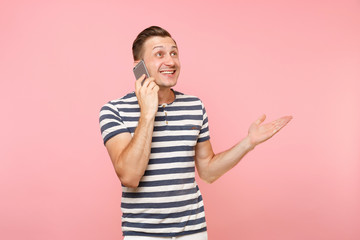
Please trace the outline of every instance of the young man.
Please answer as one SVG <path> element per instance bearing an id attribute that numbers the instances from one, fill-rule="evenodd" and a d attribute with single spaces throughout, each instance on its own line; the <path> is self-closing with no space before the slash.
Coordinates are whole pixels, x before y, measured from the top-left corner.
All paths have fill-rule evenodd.
<path id="1" fill-rule="evenodd" d="M 206 225 L 204 208 L 201 194 L 195 180 L 195 165 L 201 179 L 209 183 L 213 182 L 237 164 L 245 154 L 261 143 L 270 138 L 290 121 L 292 117 L 287 116 L 266 124 L 261 124 L 265 119 L 265 114 L 251 124 L 248 135 L 233 147 L 219 154 L 214 154 L 210 141 L 207 115 L 203 103 L 196 97 L 183 94 L 172 89 L 176 85 L 181 67 L 176 43 L 167 31 L 157 26 L 153 26 L 144 30 L 138 35 L 133 44 L 134 66 L 143 58 L 151 77 L 145 79 L 145 75 L 136 80 L 134 92 L 104 105 L 100 113 L 100 121 L 102 136 L 116 172 L 122 184 L 122 229 L 126 240 L 137 239 L 195 239 L 200 240 L 207 239 Z"/>

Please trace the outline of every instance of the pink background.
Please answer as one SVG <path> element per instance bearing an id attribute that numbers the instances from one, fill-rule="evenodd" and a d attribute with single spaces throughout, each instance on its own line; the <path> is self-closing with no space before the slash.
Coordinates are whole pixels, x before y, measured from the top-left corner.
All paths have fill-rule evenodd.
<path id="1" fill-rule="evenodd" d="M 120 185 L 102 142 L 98 122 L 99 108 L 108 101 L 119 97 L 134 89 L 131 48 L 132 41 L 141 30 L 151 25 L 159 25 L 169 30 L 179 45 L 182 70 L 176 90 L 199 96 L 204 102 L 209 116 L 213 148 L 218 152 L 229 148 L 246 135 L 248 127 L 259 115 L 266 112 L 269 120 L 288 114 L 295 116 L 291 123 L 274 138 L 255 149 L 235 168 L 212 185 L 198 181 L 204 197 L 210 239 L 276 240 L 301 239 L 351 240 L 360 239 L 360 123 L 360 2 L 356 0 L 320 1 L 262 1 L 180 1 L 173 3 L 162 1 L 84 1 L 78 0 L 56 1 L 16 1 L 0 2 L 0 87 L 1 95 L 0 239 L 68 239 L 121 239 Z"/>

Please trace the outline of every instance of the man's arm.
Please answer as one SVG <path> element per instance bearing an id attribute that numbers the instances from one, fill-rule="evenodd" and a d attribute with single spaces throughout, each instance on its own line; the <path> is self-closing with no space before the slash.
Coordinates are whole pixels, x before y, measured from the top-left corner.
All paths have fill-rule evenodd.
<path id="1" fill-rule="evenodd" d="M 147 167 L 151 150 L 152 137 L 155 117 L 158 107 L 158 94 L 159 88 L 155 83 L 153 78 L 147 78 L 141 86 L 141 82 L 146 77 L 144 75 L 137 80 L 135 90 L 140 108 L 140 116 L 137 127 L 132 138 L 130 133 L 124 133 L 116 135 L 107 141 L 105 145 L 107 149 L 117 174 L 122 184 L 128 187 L 136 188 Z"/>
<path id="2" fill-rule="evenodd" d="M 292 118 L 291 116 L 287 116 L 266 124 L 260 125 L 265 120 L 266 116 L 262 115 L 259 119 L 252 123 L 249 129 L 248 136 L 233 147 L 219 154 L 214 154 L 210 141 L 201 142 L 196 145 L 195 154 L 195 162 L 200 177 L 205 181 L 209 183 L 213 182 L 236 165 L 237 165 L 242 158 L 257 145 L 269 139 L 288 123 Z"/>

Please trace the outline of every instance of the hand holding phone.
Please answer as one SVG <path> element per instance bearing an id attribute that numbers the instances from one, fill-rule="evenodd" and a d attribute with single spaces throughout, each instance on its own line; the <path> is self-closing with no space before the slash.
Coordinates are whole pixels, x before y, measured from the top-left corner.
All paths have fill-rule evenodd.
<path id="1" fill-rule="evenodd" d="M 142 85 L 144 81 L 144 80 L 149 77 L 150 77 L 150 76 L 147 69 L 144 61 L 142 59 L 133 69 L 134 74 L 137 81 L 144 73 L 146 76 L 147 77 L 143 80 Z"/>
<path id="2" fill-rule="evenodd" d="M 151 78 L 148 72 L 145 64 L 143 60 L 141 60 L 133 69 L 133 70 L 136 80 L 139 80 L 145 73 L 145 78 L 142 80 L 141 85 L 137 82 L 136 83 L 135 91 L 142 114 L 146 116 L 149 114 L 154 117 L 158 109 L 158 96 L 159 86 L 155 83 L 154 78 Z M 150 79 L 147 81 L 145 86 L 143 86 L 144 82 L 148 77 Z"/>

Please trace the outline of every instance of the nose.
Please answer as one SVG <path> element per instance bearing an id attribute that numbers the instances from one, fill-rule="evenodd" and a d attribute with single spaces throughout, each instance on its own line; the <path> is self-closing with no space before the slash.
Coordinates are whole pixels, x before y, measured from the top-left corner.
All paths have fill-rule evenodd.
<path id="1" fill-rule="evenodd" d="M 170 54 L 166 54 L 166 58 L 164 60 L 164 64 L 168 66 L 174 66 L 175 64 L 174 60 Z"/>

